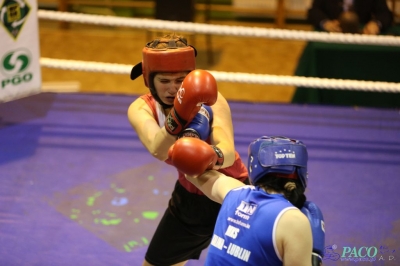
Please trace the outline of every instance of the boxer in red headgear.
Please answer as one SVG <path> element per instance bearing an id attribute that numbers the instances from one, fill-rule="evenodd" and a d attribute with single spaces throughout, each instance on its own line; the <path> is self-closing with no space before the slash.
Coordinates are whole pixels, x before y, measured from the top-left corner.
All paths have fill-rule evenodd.
<path id="1" fill-rule="evenodd" d="M 235 149 L 234 143 L 232 119 L 229 106 L 225 98 L 218 92 L 215 78 L 208 71 L 195 69 L 195 61 L 196 51 L 183 37 L 175 35 L 167 35 L 150 42 L 143 49 L 143 61 L 133 67 L 131 73 L 131 79 L 135 79 L 143 74 L 145 85 L 150 89 L 150 93 L 141 96 L 132 103 L 128 110 L 128 118 L 139 138 L 148 151 L 156 158 L 167 163 L 172 164 L 168 159 L 168 151 L 178 138 L 185 137 L 196 137 L 208 143 L 215 153 L 215 160 L 208 167 L 247 183 L 247 170 Z M 182 172 L 178 171 L 178 178 L 167 209 L 149 245 L 143 265 L 184 265 L 187 260 L 199 258 L 203 249 L 207 248 L 210 242 L 220 205 L 207 198 L 203 193 L 187 180 Z"/>
<path id="2" fill-rule="evenodd" d="M 157 73 L 170 73 L 189 72 L 195 69 L 196 61 L 195 62 L 196 51 L 194 47 L 187 45 L 187 40 L 176 35 L 174 38 L 166 37 L 154 40 L 150 42 L 143 48 L 142 53 L 143 57 L 142 62 L 134 66 L 131 72 L 131 79 L 133 80 L 143 74 L 145 85 L 149 88 L 152 95 L 160 105 L 166 108 L 172 107 L 172 104 L 160 99 L 160 96 L 158 95 L 154 86 L 154 75 Z"/>

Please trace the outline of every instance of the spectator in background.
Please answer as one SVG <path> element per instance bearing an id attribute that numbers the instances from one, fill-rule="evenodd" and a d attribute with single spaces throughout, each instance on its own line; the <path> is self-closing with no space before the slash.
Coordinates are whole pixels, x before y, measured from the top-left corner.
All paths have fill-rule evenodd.
<path id="1" fill-rule="evenodd" d="M 317 29 L 329 32 L 357 33 L 373 35 L 380 34 L 391 26 L 393 22 L 393 15 L 388 6 L 386 0 L 313 0 L 311 8 L 308 10 L 307 17 L 308 21 Z"/>

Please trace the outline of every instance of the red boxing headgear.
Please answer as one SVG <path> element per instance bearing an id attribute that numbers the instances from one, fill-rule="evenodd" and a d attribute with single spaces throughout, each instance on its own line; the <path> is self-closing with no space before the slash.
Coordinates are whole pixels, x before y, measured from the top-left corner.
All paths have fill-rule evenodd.
<path id="1" fill-rule="evenodd" d="M 131 80 L 135 79 L 142 74 L 145 82 L 145 85 L 151 89 L 150 75 L 153 73 L 162 72 L 182 72 L 187 71 L 189 72 L 195 69 L 195 61 L 196 51 L 193 46 L 188 46 L 186 39 L 178 37 L 172 38 L 165 38 L 165 37 L 149 42 L 142 50 L 143 57 L 142 62 L 135 66 L 133 68 L 131 72 Z M 181 42 L 180 46 L 178 46 L 177 42 Z M 165 45 L 158 45 L 163 44 Z"/>
<path id="2" fill-rule="evenodd" d="M 189 72 L 195 69 L 195 52 L 193 48 L 189 46 L 178 48 L 178 47 L 162 49 L 156 49 L 147 47 L 143 48 L 143 52 L 142 71 L 146 86 L 149 87 L 150 85 L 150 74 L 158 72 L 182 72 L 187 71 Z"/>
<path id="3" fill-rule="evenodd" d="M 164 107 L 172 107 L 167 105 L 161 101 L 157 94 L 152 81 L 152 74 L 159 72 L 164 72 L 168 73 L 175 72 L 189 72 L 195 69 L 195 63 L 196 51 L 194 47 L 187 45 L 186 39 L 178 36 L 165 36 L 165 37 L 151 41 L 143 48 L 142 53 L 143 55 L 142 62 L 134 66 L 131 71 L 130 77 L 133 80 L 143 74 L 145 85 L 149 88 L 151 93 L 157 102 L 158 102 Z"/>

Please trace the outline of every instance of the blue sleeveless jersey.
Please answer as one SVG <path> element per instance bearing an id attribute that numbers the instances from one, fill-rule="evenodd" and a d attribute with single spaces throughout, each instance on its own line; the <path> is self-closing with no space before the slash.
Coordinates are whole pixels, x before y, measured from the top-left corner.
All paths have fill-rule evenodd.
<path id="1" fill-rule="evenodd" d="M 219 213 L 211 243 L 209 249 L 205 265 L 211 266 L 244 265 L 254 265 L 273 266 L 282 265 L 282 260 L 277 249 L 275 236 L 277 223 L 284 212 L 295 208 L 282 194 L 269 194 L 259 187 L 249 186 L 244 186 L 229 192 L 225 198 Z"/>

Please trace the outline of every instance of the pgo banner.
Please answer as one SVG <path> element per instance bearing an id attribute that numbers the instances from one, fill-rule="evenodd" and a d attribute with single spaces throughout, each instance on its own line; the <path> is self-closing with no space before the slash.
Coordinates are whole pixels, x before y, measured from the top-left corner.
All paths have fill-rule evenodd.
<path id="1" fill-rule="evenodd" d="M 30 95 L 40 93 L 41 89 L 41 75 L 39 59 L 40 59 L 37 11 L 37 4 L 36 0 L 0 0 L 0 103 L 18 99 Z"/>

